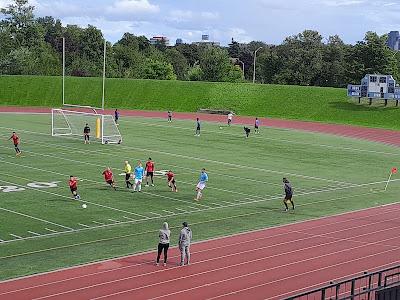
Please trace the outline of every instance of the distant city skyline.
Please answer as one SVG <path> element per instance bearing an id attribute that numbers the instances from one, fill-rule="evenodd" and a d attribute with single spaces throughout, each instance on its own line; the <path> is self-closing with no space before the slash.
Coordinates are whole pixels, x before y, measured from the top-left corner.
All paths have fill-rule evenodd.
<path id="1" fill-rule="evenodd" d="M 35 15 L 40 16 L 49 15 L 61 20 L 64 25 L 73 24 L 85 27 L 89 24 L 93 25 L 102 30 L 108 40 L 114 43 L 120 39 L 126 31 L 138 35 L 144 35 L 149 38 L 156 36 L 166 36 L 173 45 L 178 37 L 185 43 L 199 42 L 203 34 L 208 34 L 211 41 L 217 41 L 224 45 L 229 44 L 232 38 L 239 42 L 249 42 L 253 40 L 263 41 L 270 44 L 279 44 L 287 37 L 301 32 L 306 29 L 316 30 L 325 38 L 337 34 L 347 43 L 354 43 L 362 39 L 367 31 L 374 31 L 380 34 L 388 33 L 392 31 L 400 30 L 400 3 L 393 0 L 377 0 L 373 1 L 363 0 L 289 0 L 278 2 L 274 0 L 249 0 L 245 2 L 237 0 L 204 0 L 200 1 L 188 0 L 99 0 L 93 1 L 71 0 L 29 0 L 36 8 Z M 11 0 L 0 0 L 0 7 L 5 7 Z"/>

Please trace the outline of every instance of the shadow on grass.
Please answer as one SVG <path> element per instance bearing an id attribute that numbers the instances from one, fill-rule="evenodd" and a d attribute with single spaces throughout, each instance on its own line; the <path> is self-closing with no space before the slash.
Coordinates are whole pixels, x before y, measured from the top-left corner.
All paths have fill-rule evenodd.
<path id="1" fill-rule="evenodd" d="M 363 103 L 359 104 L 355 102 L 345 102 L 340 101 L 336 102 L 330 102 L 329 105 L 333 108 L 341 110 L 352 111 L 375 111 L 380 112 L 399 109 L 400 107 L 393 106 L 389 106 L 385 107 L 383 104 L 377 103 L 371 105 L 371 106 L 367 103 Z"/>

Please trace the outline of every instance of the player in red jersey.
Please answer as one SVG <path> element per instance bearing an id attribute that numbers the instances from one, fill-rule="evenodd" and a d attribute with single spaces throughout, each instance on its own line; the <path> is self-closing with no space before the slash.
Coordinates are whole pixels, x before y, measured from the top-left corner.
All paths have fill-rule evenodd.
<path id="1" fill-rule="evenodd" d="M 70 178 L 69 182 L 69 186 L 75 200 L 80 200 L 80 196 L 77 191 L 77 185 L 78 183 L 77 178 L 71 175 Z"/>
<path id="2" fill-rule="evenodd" d="M 103 175 L 106 182 L 108 184 L 113 188 L 114 188 L 115 191 L 116 189 L 116 188 L 113 176 L 112 169 L 111 171 L 110 167 L 107 167 L 107 169 L 103 171 L 102 175 Z"/>
<path id="3" fill-rule="evenodd" d="M 154 175 L 155 167 L 154 163 L 150 157 L 146 163 L 145 167 L 146 177 L 146 187 L 150 186 L 149 185 L 148 179 L 150 176 L 151 180 L 151 186 L 154 186 Z"/>
<path id="4" fill-rule="evenodd" d="M 170 170 L 166 173 L 167 178 L 167 182 L 169 187 L 170 187 L 173 192 L 178 192 L 176 184 L 175 177 L 174 173 Z"/>
<path id="5" fill-rule="evenodd" d="M 12 136 L 7 140 L 13 140 L 14 148 L 15 146 L 16 156 L 18 156 L 22 153 L 21 152 L 19 148 L 19 142 L 20 140 L 18 135 L 14 132 L 13 132 Z"/>

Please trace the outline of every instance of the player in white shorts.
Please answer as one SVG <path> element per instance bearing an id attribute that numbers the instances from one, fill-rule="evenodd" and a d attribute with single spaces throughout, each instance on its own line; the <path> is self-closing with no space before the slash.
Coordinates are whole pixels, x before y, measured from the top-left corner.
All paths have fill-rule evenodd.
<path id="1" fill-rule="evenodd" d="M 195 199 L 194 200 L 198 201 L 202 198 L 203 194 L 202 193 L 203 191 L 206 187 L 206 183 L 208 180 L 208 174 L 207 174 L 205 169 L 203 168 L 201 171 L 201 172 L 198 184 L 197 183 L 196 190 L 197 194 Z"/>

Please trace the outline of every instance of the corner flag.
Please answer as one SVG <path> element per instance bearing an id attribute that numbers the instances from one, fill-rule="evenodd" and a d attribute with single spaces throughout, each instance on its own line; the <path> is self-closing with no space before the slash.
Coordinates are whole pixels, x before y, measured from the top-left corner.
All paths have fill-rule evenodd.
<path id="1" fill-rule="evenodd" d="M 385 191 L 386 191 L 389 183 L 393 174 L 397 174 L 398 170 L 396 167 L 393 167 L 391 170 L 388 180 L 385 187 Z"/>

